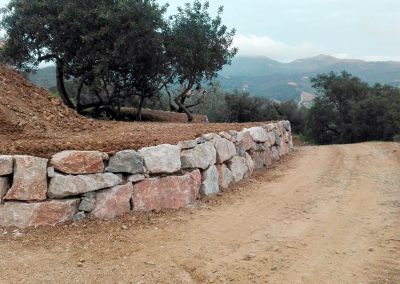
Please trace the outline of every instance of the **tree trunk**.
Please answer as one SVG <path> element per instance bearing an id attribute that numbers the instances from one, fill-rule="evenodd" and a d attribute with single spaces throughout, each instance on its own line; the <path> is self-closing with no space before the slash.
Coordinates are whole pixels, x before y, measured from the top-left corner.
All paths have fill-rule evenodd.
<path id="1" fill-rule="evenodd" d="M 175 98 L 175 102 L 184 113 L 186 113 L 186 114 L 188 118 L 188 122 L 192 122 L 193 120 L 193 116 L 190 112 L 181 101 L 182 101 L 182 97 L 186 94 L 184 93 Z"/>
<path id="2" fill-rule="evenodd" d="M 63 71 L 63 64 L 59 61 L 57 61 L 56 68 L 56 72 L 57 88 L 60 96 L 66 106 L 70 108 L 75 109 L 75 107 L 71 100 L 70 99 L 65 88 L 64 82 Z"/>
<path id="3" fill-rule="evenodd" d="M 84 82 L 82 79 L 82 82 L 81 82 L 77 91 L 76 100 L 76 109 L 78 113 L 81 113 L 82 112 L 81 95 L 82 90 Z"/>
<path id="4" fill-rule="evenodd" d="M 136 115 L 136 119 L 137 121 L 141 121 L 142 119 L 142 110 L 145 98 L 146 97 L 142 96 L 141 95 L 139 104 Z"/>
<path id="5" fill-rule="evenodd" d="M 172 96 L 168 88 L 166 88 L 168 87 L 164 85 L 164 87 L 168 95 L 169 99 L 169 103 L 170 111 L 172 112 L 176 112 L 179 110 L 173 105 L 172 100 Z"/>

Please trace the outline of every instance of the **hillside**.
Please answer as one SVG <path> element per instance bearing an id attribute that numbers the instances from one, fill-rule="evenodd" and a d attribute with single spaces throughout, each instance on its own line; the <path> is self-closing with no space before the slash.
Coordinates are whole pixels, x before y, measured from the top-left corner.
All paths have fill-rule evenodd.
<path id="1" fill-rule="evenodd" d="M 282 101 L 293 99 L 300 102 L 300 97 L 302 92 L 313 93 L 309 78 L 322 73 L 326 73 L 331 71 L 340 72 L 344 70 L 354 75 L 371 84 L 379 83 L 400 86 L 400 62 L 369 62 L 360 60 L 346 59 L 340 59 L 330 56 L 324 55 L 320 55 L 312 58 L 301 59 L 288 63 L 282 63 L 268 58 L 252 57 L 239 57 L 234 59 L 231 66 L 227 66 L 221 73 L 219 79 L 223 87 L 230 90 L 237 89 L 241 89 L 248 90 L 251 94 L 270 98 Z"/>
<path id="2" fill-rule="evenodd" d="M 0 135 L 11 135 L 12 136 L 23 133 L 34 134 L 51 132 L 66 129 L 79 129 L 86 124 L 90 126 L 90 122 L 76 113 L 76 112 L 64 106 L 61 100 L 55 98 L 46 90 L 33 85 L 32 83 L 26 80 L 19 74 L 15 71 L 0 65 L 0 126 Z"/>
<path id="3" fill-rule="evenodd" d="M 234 59 L 231 66 L 226 66 L 220 73 L 218 79 L 223 87 L 228 90 L 248 90 L 251 94 L 281 101 L 292 100 L 300 101 L 302 92 L 313 93 L 309 78 L 321 73 L 326 73 L 331 71 L 340 72 L 344 70 L 354 75 L 371 84 L 379 83 L 400 86 L 400 62 L 369 62 L 361 60 L 345 59 L 339 59 L 331 56 L 323 55 L 304 59 L 299 59 L 288 63 L 284 63 L 264 57 L 238 57 Z M 35 74 L 31 74 L 30 78 L 35 84 L 49 88 L 55 86 L 55 68 L 50 66 L 39 70 Z"/>

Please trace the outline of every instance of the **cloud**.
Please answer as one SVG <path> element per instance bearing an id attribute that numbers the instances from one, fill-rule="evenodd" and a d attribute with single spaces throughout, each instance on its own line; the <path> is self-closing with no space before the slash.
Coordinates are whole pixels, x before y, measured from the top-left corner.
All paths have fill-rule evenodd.
<path id="1" fill-rule="evenodd" d="M 247 35 L 237 34 L 235 37 L 233 44 L 239 48 L 239 55 L 244 56 L 264 56 L 272 58 L 277 60 L 284 61 L 291 61 L 296 59 L 314 56 L 323 53 L 321 48 L 317 47 L 311 43 L 307 43 L 307 42 L 296 45 L 290 45 L 282 42 L 276 41 L 266 36 Z"/>
<path id="2" fill-rule="evenodd" d="M 354 54 L 343 52 L 333 52 L 317 46 L 312 43 L 305 42 L 296 45 L 292 45 L 282 42 L 274 40 L 266 36 L 247 35 L 237 34 L 234 39 L 233 45 L 239 49 L 238 56 L 260 56 L 267 57 L 284 62 L 289 62 L 298 59 L 313 57 L 322 54 L 331 55 L 337 58 L 344 59 L 361 59 L 367 61 L 400 61 L 400 56 L 382 56 L 378 55 L 360 56 L 354 56 Z"/>
<path id="3" fill-rule="evenodd" d="M 383 61 L 395 61 L 400 62 L 400 57 L 396 56 L 386 56 L 376 55 L 372 55 L 370 56 L 366 56 L 362 58 L 363 60 L 376 62 Z"/>
<path id="4" fill-rule="evenodd" d="M 350 54 L 346 53 L 336 53 L 332 55 L 335 57 L 341 59 L 349 59 L 351 58 Z"/>

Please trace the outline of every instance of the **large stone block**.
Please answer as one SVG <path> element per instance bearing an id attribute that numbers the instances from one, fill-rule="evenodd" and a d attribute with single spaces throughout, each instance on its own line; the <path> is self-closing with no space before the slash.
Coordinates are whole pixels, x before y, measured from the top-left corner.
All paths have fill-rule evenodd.
<path id="1" fill-rule="evenodd" d="M 202 178 L 202 182 L 200 190 L 201 195 L 210 196 L 217 194 L 219 191 L 219 174 L 216 166 L 213 165 L 203 172 Z"/>
<path id="2" fill-rule="evenodd" d="M 219 175 L 219 184 L 220 188 L 225 189 L 227 188 L 233 183 L 234 179 L 232 172 L 229 169 L 225 164 L 220 164 L 222 165 L 217 165 L 217 167 Z"/>
<path id="3" fill-rule="evenodd" d="M 255 167 L 255 163 L 250 155 L 251 154 L 245 153 L 245 157 L 244 157 L 246 161 L 246 164 L 248 168 L 249 172 L 249 173 L 247 174 L 252 175 L 254 171 L 256 166 Z"/>
<path id="4" fill-rule="evenodd" d="M 46 200 L 47 184 L 47 166 L 48 160 L 46 159 L 28 156 L 15 156 L 14 174 L 12 186 L 4 198 L 6 200 L 35 201 L 41 201 Z"/>
<path id="5" fill-rule="evenodd" d="M 267 147 L 265 144 L 266 143 L 255 143 L 251 150 L 251 152 L 264 151 L 266 151 Z"/>
<path id="6" fill-rule="evenodd" d="M 286 131 L 291 132 L 291 125 L 289 121 L 283 121 L 281 122 L 283 126 L 286 130 Z"/>
<path id="7" fill-rule="evenodd" d="M 236 148 L 234 143 L 224 138 L 219 137 L 221 136 L 217 136 L 210 142 L 214 143 L 215 148 L 217 152 L 217 163 L 221 164 L 230 159 L 235 155 L 236 155 Z"/>
<path id="8" fill-rule="evenodd" d="M 246 160 L 244 157 L 234 156 L 228 163 L 228 167 L 231 171 L 233 175 L 235 183 L 240 181 L 248 174 L 249 170 L 247 165 Z"/>
<path id="9" fill-rule="evenodd" d="M 281 145 L 281 141 L 279 132 L 276 130 L 273 131 L 273 132 L 275 136 L 275 141 L 274 145 L 276 146 L 280 146 Z"/>
<path id="10" fill-rule="evenodd" d="M 266 131 L 269 132 L 270 132 L 277 128 L 277 123 L 269 123 L 263 126 Z"/>
<path id="11" fill-rule="evenodd" d="M 98 151 L 63 151 L 52 156 L 50 161 L 50 165 L 55 169 L 63 173 L 70 174 L 89 174 L 102 173 L 104 170 L 104 161 L 103 163 L 104 154 Z"/>
<path id="12" fill-rule="evenodd" d="M 132 183 L 130 182 L 126 184 L 113 187 L 113 188 L 101 190 L 96 193 L 96 197 L 95 208 L 91 211 L 90 216 L 101 219 L 111 219 L 129 212 L 131 209 L 130 201 L 132 197 L 133 189 Z"/>
<path id="13" fill-rule="evenodd" d="M 222 138 L 226 139 L 230 141 L 232 141 L 232 135 L 225 131 L 221 131 L 223 132 L 219 132 L 218 135 Z"/>
<path id="14" fill-rule="evenodd" d="M 219 136 L 215 133 L 210 133 L 202 135 L 202 138 L 206 140 L 207 141 L 211 141 L 217 138 L 220 138 L 220 136 Z"/>
<path id="15" fill-rule="evenodd" d="M 137 174 L 144 173 L 144 160 L 142 155 L 137 152 L 133 150 L 124 150 L 117 153 L 109 159 L 109 164 L 106 170 L 107 172 L 122 173 Z"/>
<path id="16" fill-rule="evenodd" d="M 147 177 L 145 175 L 141 174 L 133 174 L 135 175 L 131 175 L 127 177 L 127 181 L 133 183 L 135 183 L 143 180 Z"/>
<path id="17" fill-rule="evenodd" d="M 181 162 L 180 158 L 181 150 L 179 146 L 175 145 L 169 145 L 165 144 L 157 146 L 144 148 L 138 151 L 144 158 L 145 167 L 151 174 L 170 173 L 175 173 L 181 169 Z"/>
<path id="18" fill-rule="evenodd" d="M 255 143 L 252 138 L 249 131 L 245 130 L 243 130 L 237 134 L 236 140 L 236 144 L 237 154 L 240 156 L 244 157 L 244 156 L 246 152 L 254 147 Z"/>
<path id="19" fill-rule="evenodd" d="M 287 133 L 287 132 L 286 128 L 285 128 L 283 123 L 281 122 L 279 122 L 278 125 L 277 129 L 280 135 L 283 135 Z"/>
<path id="20" fill-rule="evenodd" d="M 230 141 L 236 143 L 237 141 L 238 133 L 239 132 L 235 130 L 231 130 L 227 132 L 229 133 L 227 134 L 231 135 L 231 137 Z"/>
<path id="21" fill-rule="evenodd" d="M 51 180 L 48 192 L 48 196 L 51 198 L 63 198 L 71 196 L 74 196 L 88 192 L 95 191 L 106 188 L 112 187 L 121 183 L 123 181 L 119 176 L 112 173 L 105 173 L 103 174 L 81 175 L 76 176 L 56 174 Z"/>
<path id="22" fill-rule="evenodd" d="M 257 169 L 261 169 L 267 167 L 267 168 L 271 166 L 273 163 L 272 153 L 271 149 L 268 148 L 266 151 L 262 152 L 255 152 L 251 154 L 251 156 L 254 162 L 256 170 Z"/>
<path id="23" fill-rule="evenodd" d="M 79 207 L 79 210 L 82 211 L 86 212 L 90 212 L 95 208 L 96 200 L 96 192 L 89 192 L 85 194 L 83 194 Z"/>
<path id="24" fill-rule="evenodd" d="M 3 202 L 3 198 L 7 193 L 10 187 L 9 180 L 9 178 L 7 177 L 0 177 L 0 204 L 4 203 Z"/>
<path id="25" fill-rule="evenodd" d="M 187 169 L 196 168 L 205 169 L 212 165 L 216 163 L 216 150 L 214 147 L 213 143 L 209 142 L 205 142 L 205 143 L 197 145 L 195 148 L 187 150 L 182 151 L 181 156 L 182 169 Z"/>
<path id="26" fill-rule="evenodd" d="M 268 137 L 267 135 L 267 131 L 262 127 L 253 127 L 247 130 L 251 133 L 250 134 L 254 142 L 261 143 L 267 141 Z"/>
<path id="27" fill-rule="evenodd" d="M 13 173 L 13 169 L 14 159 L 12 156 L 6 155 L 0 155 L 0 176 L 2 176 L 9 175 Z"/>
<path id="28" fill-rule="evenodd" d="M 281 156 L 284 156 L 288 154 L 289 152 L 289 143 L 287 142 L 283 142 L 285 143 L 282 143 L 280 147 L 281 149 Z"/>
<path id="29" fill-rule="evenodd" d="M 161 178 L 152 178 L 146 179 L 138 183 L 133 186 L 133 196 L 132 198 L 135 211 L 146 211 L 168 209 L 177 209 L 188 206 L 194 203 L 198 197 L 201 184 L 201 174 L 199 170 L 196 170 L 182 176 L 172 176 Z"/>
<path id="30" fill-rule="evenodd" d="M 277 147 L 275 146 L 271 148 L 272 154 L 272 156 L 273 160 L 277 160 L 276 161 L 280 159 L 280 152 L 279 147 Z"/>
<path id="31" fill-rule="evenodd" d="M 49 225 L 56 225 L 71 220 L 78 211 L 79 199 L 69 199 L 67 200 L 55 200 L 38 203 L 8 202 L 3 205 L 0 205 L 0 226 L 7 227 L 13 227 L 13 226 L 21 228 L 34 227 Z"/>
<path id="32" fill-rule="evenodd" d="M 196 147 L 197 145 L 197 141 L 195 140 L 189 140 L 187 141 L 182 141 L 178 143 L 178 147 L 179 147 L 183 150 L 191 149 Z"/>
<path id="33" fill-rule="evenodd" d="M 267 133 L 267 139 L 264 143 L 265 146 L 268 147 L 272 147 L 275 143 L 276 140 L 275 133 L 272 131 L 268 132 Z"/>

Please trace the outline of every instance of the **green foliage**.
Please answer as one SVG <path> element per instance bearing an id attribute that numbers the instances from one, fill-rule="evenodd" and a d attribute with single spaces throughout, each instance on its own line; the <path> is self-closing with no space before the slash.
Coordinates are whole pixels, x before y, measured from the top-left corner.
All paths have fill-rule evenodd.
<path id="1" fill-rule="evenodd" d="M 299 108 L 296 102 L 292 101 L 282 103 L 278 103 L 261 97 L 251 96 L 249 93 L 237 91 L 230 92 L 223 90 L 218 83 L 214 83 L 206 92 L 207 95 L 203 97 L 202 103 L 197 106 L 193 109 L 196 113 L 207 115 L 210 122 L 250 122 L 261 121 L 282 120 L 280 119 L 290 120 L 292 124 L 292 129 L 294 133 L 300 133 L 304 132 L 305 108 Z M 191 99 L 187 102 L 191 103 Z"/>
<path id="2" fill-rule="evenodd" d="M 288 101 L 280 103 L 279 102 L 278 109 L 278 113 L 280 114 L 280 118 L 282 119 L 289 120 L 291 123 L 293 133 L 295 133 L 299 134 L 304 132 L 305 126 L 305 121 L 307 109 L 303 107 L 299 107 L 297 103 L 295 101 L 291 100 L 292 101 Z"/>
<path id="3" fill-rule="evenodd" d="M 237 49 L 231 47 L 235 30 L 229 31 L 225 25 L 222 25 L 221 16 L 224 8 L 220 7 L 216 17 L 212 18 L 208 12 L 209 6 L 209 1 L 202 4 L 199 0 L 195 0 L 192 4 L 187 3 L 184 8 L 178 8 L 178 14 L 171 17 L 169 25 L 165 30 L 165 42 L 167 55 L 172 62 L 173 71 L 172 76 L 181 84 L 186 83 L 188 87 L 201 84 L 203 80 L 212 80 L 222 68 L 224 65 L 228 64 L 236 53 Z"/>
<path id="4" fill-rule="evenodd" d="M 119 104 L 121 98 L 137 95 L 144 96 L 153 94 L 161 83 L 161 79 L 166 73 L 163 45 L 163 37 L 160 31 L 166 25 L 163 16 L 166 7 L 160 7 L 152 0 L 137 1 L 133 0 L 123 0 L 79 1 L 69 0 L 65 1 L 43 0 L 12 0 L 3 12 L 2 26 L 7 35 L 4 53 L 11 63 L 22 69 L 29 71 L 36 68 L 40 62 L 53 61 L 57 66 L 57 82 L 58 92 L 66 104 L 79 110 L 96 105 Z M 64 80 L 71 78 L 76 81 L 76 103 L 73 102 L 66 89 Z M 86 96 L 90 103 L 82 106 L 81 95 L 83 90 L 86 90 Z"/>
<path id="5" fill-rule="evenodd" d="M 181 111 L 187 112 L 190 119 L 190 112 L 184 104 L 188 93 L 194 90 L 199 90 L 202 82 L 211 80 L 224 65 L 229 63 L 237 50 L 231 47 L 234 31 L 229 31 L 221 22 L 222 7 L 215 18 L 208 15 L 209 2 L 202 3 L 197 0 L 178 10 L 178 14 L 166 19 L 164 16 L 167 6 L 159 6 L 155 0 L 91 0 L 78 2 L 74 0 L 12 0 L 3 11 L 2 26 L 7 35 L 5 48 L 3 54 L 10 64 L 27 71 L 35 70 L 41 62 L 56 62 L 56 68 L 58 93 L 67 105 L 81 111 L 87 108 L 105 106 L 115 106 L 119 108 L 132 97 L 138 97 L 139 110 L 144 104 L 144 100 L 157 95 L 161 88 L 175 86 L 177 82 L 182 88 L 180 93 L 176 95 L 175 102 Z M 70 93 L 65 83 L 69 80 L 74 80 L 74 91 Z"/>
<path id="6" fill-rule="evenodd" d="M 395 135 L 400 132 L 400 90 L 395 87 L 376 85 L 372 88 L 358 78 L 344 72 L 339 75 L 332 73 L 319 75 L 312 80 L 319 96 L 314 102 L 313 106 L 309 111 L 307 117 L 307 122 L 308 136 L 315 142 L 320 144 L 339 143 L 349 143 L 373 140 L 392 140 Z"/>
<path id="7" fill-rule="evenodd" d="M 216 73 L 222 69 L 224 65 L 229 64 L 237 52 L 237 48 L 231 48 L 235 30 L 229 31 L 227 27 L 221 23 L 221 15 L 224 9 L 220 7 L 215 18 L 211 17 L 209 13 L 209 1 L 202 4 L 199 0 L 195 0 L 192 5 L 188 3 L 183 7 L 178 8 L 178 14 L 170 17 L 169 24 L 164 31 L 165 41 L 166 55 L 170 62 L 171 73 L 166 81 L 165 88 L 168 94 L 172 97 L 177 107 L 171 103 L 171 108 L 187 114 L 189 121 L 192 119 L 188 106 L 185 102 L 195 92 L 201 93 L 201 86 L 205 81 L 209 82 L 218 75 Z"/>
<path id="8" fill-rule="evenodd" d="M 207 115 L 210 122 L 227 122 L 228 120 L 226 113 L 227 113 L 227 110 L 225 97 L 227 93 L 225 90 L 223 90 L 218 82 L 213 82 L 213 84 L 207 88 L 201 97 L 201 103 L 196 105 L 192 109 L 194 113 L 202 114 Z M 198 98 L 190 97 L 187 102 L 189 104 L 195 104 Z"/>
<path id="9" fill-rule="evenodd" d="M 229 94 L 225 96 L 227 111 L 227 117 L 230 122 L 250 122 L 261 121 L 276 120 L 279 118 L 279 114 L 277 110 L 278 106 L 277 104 L 267 99 L 259 97 L 251 97 L 249 93 L 245 92 L 240 93 L 236 90 L 233 94 Z"/>

